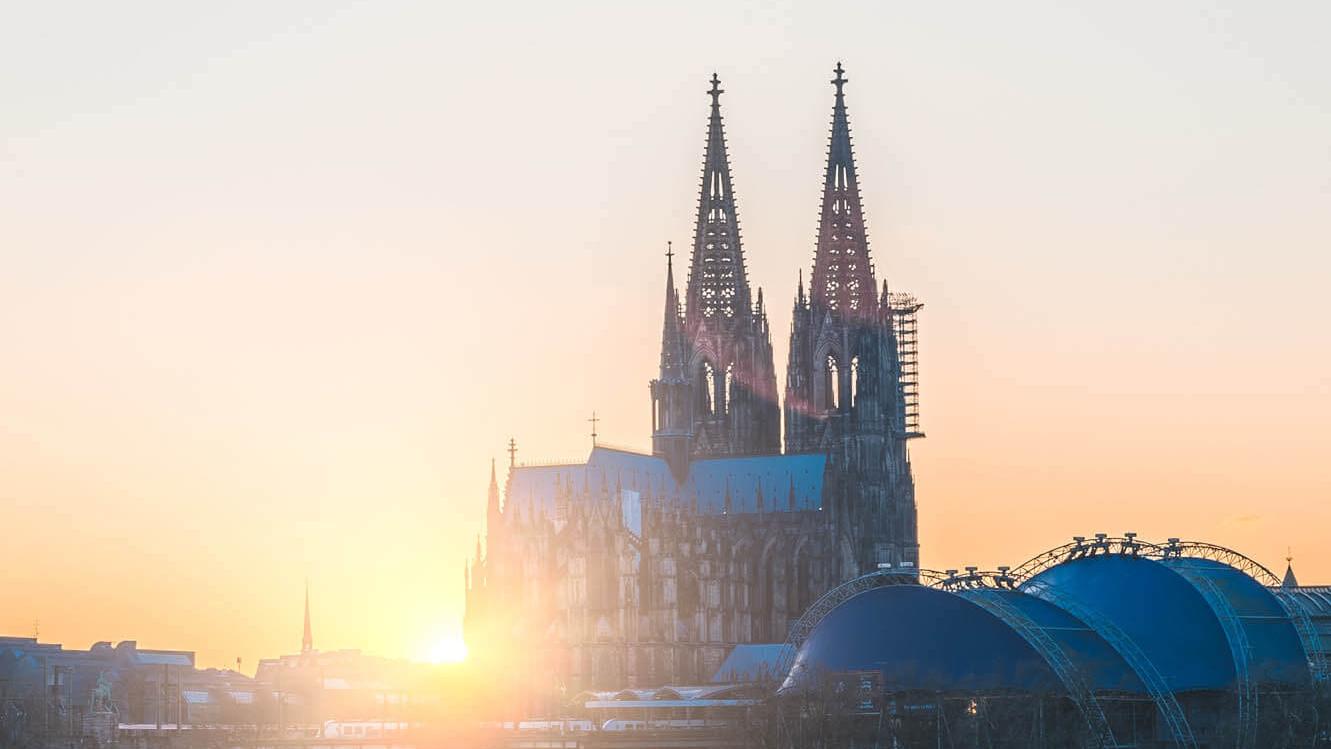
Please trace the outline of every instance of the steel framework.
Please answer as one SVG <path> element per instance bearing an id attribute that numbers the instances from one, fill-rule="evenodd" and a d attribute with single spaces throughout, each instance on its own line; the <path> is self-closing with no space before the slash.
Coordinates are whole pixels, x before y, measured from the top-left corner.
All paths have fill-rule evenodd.
<path id="1" fill-rule="evenodd" d="M 941 572 L 925 569 L 897 568 L 876 571 L 853 579 L 833 589 L 818 599 L 790 629 L 782 660 L 778 665 L 778 673 L 789 673 L 795 654 L 819 622 L 831 611 L 854 596 L 877 588 L 900 585 L 921 585 L 958 593 L 1011 626 L 1045 661 L 1068 691 L 1069 696 L 1082 714 L 1100 748 L 1111 749 L 1118 746 L 1102 709 L 1080 671 L 1057 642 L 1042 628 L 1023 613 L 1003 600 L 997 590 L 1012 590 L 1016 586 L 1006 571 L 982 572 L 970 567 L 964 575 L 958 575 L 956 570 Z"/>
<path id="2" fill-rule="evenodd" d="M 907 439 L 923 437 L 920 422 L 920 409 L 917 312 L 924 306 L 913 295 L 902 293 L 889 293 L 889 301 L 893 329 L 896 339 L 901 386 L 904 401 L 905 415 L 904 431 Z"/>
<path id="3" fill-rule="evenodd" d="M 1315 680 L 1321 683 L 1331 678 L 1331 671 L 1320 635 L 1304 603 L 1295 596 L 1284 595 L 1280 588 L 1274 588 L 1273 593 L 1295 627 L 1309 660 L 1309 667 Z"/>
<path id="4" fill-rule="evenodd" d="M 1280 594 L 1281 579 L 1265 566 L 1235 550 L 1209 543 L 1170 538 L 1163 544 L 1139 541 L 1134 533 L 1126 533 L 1121 538 L 1099 533 L 1090 538 L 1077 536 L 1070 542 L 1035 556 L 1015 569 L 1011 575 L 1019 584 L 1062 562 L 1093 555 L 1114 553 L 1158 559 L 1176 560 L 1194 558 L 1216 561 L 1241 571 L 1272 591 L 1294 626 L 1305 652 L 1311 674 L 1319 683 L 1331 679 L 1331 668 L 1318 631 L 1304 606 L 1293 597 Z M 1229 632 L 1233 625 L 1226 623 L 1230 616 L 1225 613 L 1227 602 L 1217 608 L 1213 585 L 1211 592 L 1199 589 Z M 1236 653 L 1236 669 L 1241 667 Z M 1199 584 L 1190 579 L 1195 588 Z M 1255 711 L 1255 704 L 1248 706 Z"/>
<path id="5" fill-rule="evenodd" d="M 1046 630 L 1004 599 L 1002 591 L 992 588 L 974 588 L 961 593 L 963 597 L 980 606 L 1012 627 L 1047 663 L 1067 690 L 1068 694 L 1085 719 L 1092 734 L 1102 749 L 1111 749 L 1118 746 L 1105 715 L 1091 688 L 1083 677 L 1081 671 L 1071 660 L 1063 649 Z"/>
<path id="6" fill-rule="evenodd" d="M 1146 687 L 1167 726 L 1176 745 L 1190 749 L 1196 749 L 1197 743 L 1182 708 L 1163 676 L 1136 643 L 1114 623 L 1093 610 L 1037 581 L 1023 587 L 1023 591 L 1044 599 L 1082 620 L 1110 644 L 1129 665 Z"/>
<path id="7" fill-rule="evenodd" d="M 1104 554 L 1113 554 L 1160 559 L 1200 558 L 1220 562 L 1244 572 L 1265 586 L 1279 586 L 1280 580 L 1269 569 L 1239 552 L 1213 544 L 1170 538 L 1163 544 L 1138 540 L 1135 533 L 1128 532 L 1121 537 L 1112 537 L 1100 532 L 1089 538 L 1077 535 L 1070 542 L 1037 555 L 1014 569 L 1010 574 L 1020 583 L 1058 564 L 1080 558 Z"/>
<path id="8" fill-rule="evenodd" d="M 1236 745 L 1242 749 L 1254 746 L 1258 703 L 1258 691 L 1250 669 L 1252 654 L 1246 630 L 1229 601 L 1204 571 L 1191 568 L 1185 563 L 1172 567 L 1180 574 L 1205 598 L 1221 625 L 1230 648 L 1235 670 L 1238 721 Z"/>
<path id="9" fill-rule="evenodd" d="M 1036 577 L 1043 572 L 1062 563 L 1091 556 L 1115 554 L 1164 561 L 1199 593 L 1217 618 L 1229 646 L 1235 670 L 1238 717 L 1238 748 L 1247 749 L 1255 746 L 1259 698 L 1259 690 L 1253 678 L 1251 645 L 1240 614 L 1203 566 L 1186 564 L 1191 558 L 1214 561 L 1240 571 L 1272 591 L 1298 633 L 1314 678 L 1322 682 L 1328 678 L 1327 657 L 1307 609 L 1293 596 L 1279 594 L 1280 579 L 1266 567 L 1237 551 L 1213 544 L 1170 538 L 1164 543 L 1140 541 L 1133 532 L 1116 538 L 1100 532 L 1092 537 L 1074 537 L 1072 541 L 1038 555 L 1014 569 L 1001 567 L 996 571 L 982 571 L 970 566 L 963 573 L 910 568 L 883 569 L 849 580 L 820 597 L 790 629 L 782 662 L 777 666 L 787 674 L 800 647 L 825 615 L 848 599 L 872 589 L 896 585 L 922 585 L 956 593 L 1003 620 L 1040 654 L 1064 685 L 1102 748 L 1117 746 L 1105 716 L 1090 686 L 1055 638 L 1004 598 L 1002 591 L 1017 590 L 1049 602 L 1081 620 L 1109 643 L 1136 673 L 1153 700 L 1176 746 L 1195 749 L 1198 744 L 1183 710 L 1165 678 L 1132 638 L 1107 617 Z"/>
<path id="10" fill-rule="evenodd" d="M 912 568 L 891 568 L 878 570 L 852 579 L 828 591 L 818 598 L 788 630 L 785 648 L 777 665 L 777 674 L 789 674 L 797 651 L 820 621 L 832 610 L 850 598 L 872 589 L 896 585 L 919 585 L 922 577 L 930 581 L 944 578 L 943 574 L 935 571 Z"/>

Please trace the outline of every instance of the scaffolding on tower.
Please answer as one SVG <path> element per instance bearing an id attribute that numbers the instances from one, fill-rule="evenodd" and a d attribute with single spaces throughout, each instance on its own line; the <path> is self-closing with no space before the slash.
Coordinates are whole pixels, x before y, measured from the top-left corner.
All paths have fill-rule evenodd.
<path id="1" fill-rule="evenodd" d="M 920 427 L 917 312 L 924 306 L 913 295 L 904 293 L 889 293 L 893 327 L 897 344 L 901 386 L 903 394 L 905 417 L 904 429 L 906 440 L 925 436 Z"/>

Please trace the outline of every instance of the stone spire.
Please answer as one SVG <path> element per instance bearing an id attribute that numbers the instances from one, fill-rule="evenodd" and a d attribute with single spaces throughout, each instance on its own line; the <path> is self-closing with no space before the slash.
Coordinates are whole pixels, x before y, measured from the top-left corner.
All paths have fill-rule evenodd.
<path id="1" fill-rule="evenodd" d="M 814 268 L 811 280 L 810 296 L 814 305 L 850 316 L 868 316 L 877 312 L 874 271 L 871 261 L 853 155 L 843 88 L 847 82 L 842 65 L 838 62 L 832 82 L 836 89 Z"/>
<path id="2" fill-rule="evenodd" d="M 302 654 L 307 654 L 313 651 L 313 644 L 309 597 L 309 586 L 307 580 L 305 586 L 304 621 L 303 635 L 301 651 Z"/>
<path id="3" fill-rule="evenodd" d="M 719 86 L 719 79 L 714 73 L 709 92 L 712 100 L 687 294 L 686 319 L 691 331 L 700 324 L 721 322 L 750 314 L 750 294 L 740 241 L 740 236 L 718 97 L 724 92 Z"/>
<path id="4" fill-rule="evenodd" d="M 666 382 L 682 382 L 686 380 L 685 340 L 682 333 L 679 301 L 673 274 L 673 251 L 668 242 L 667 259 L 667 271 L 660 365 L 660 380 Z"/>
<path id="5" fill-rule="evenodd" d="M 833 469 L 843 473 L 838 492 L 820 498 L 854 556 L 842 571 L 850 576 L 883 564 L 918 563 L 917 517 L 913 482 L 906 444 L 904 392 L 900 376 L 899 356 L 889 297 L 881 297 L 870 256 L 844 93 L 845 71 L 839 62 L 835 69 L 832 123 L 813 270 L 805 301 L 802 279 L 793 310 L 785 406 L 785 440 L 787 453 L 824 453 Z"/>
<path id="6" fill-rule="evenodd" d="M 498 533 L 502 521 L 500 503 L 500 494 L 498 485 L 495 461 L 492 458 L 491 467 L 491 474 L 487 499 L 487 535 Z"/>

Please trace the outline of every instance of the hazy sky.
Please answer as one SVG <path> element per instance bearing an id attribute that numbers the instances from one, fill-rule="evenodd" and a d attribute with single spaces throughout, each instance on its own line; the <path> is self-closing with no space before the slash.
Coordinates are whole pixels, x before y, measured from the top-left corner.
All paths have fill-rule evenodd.
<path id="1" fill-rule="evenodd" d="M 707 114 L 706 79 L 718 72 L 751 282 L 766 289 L 782 374 L 797 270 L 810 264 L 831 101 L 830 68 L 842 59 L 874 259 L 893 287 L 922 297 L 922 420 L 929 438 L 912 443 L 925 566 L 1014 564 L 1075 534 L 1105 531 L 1199 538 L 1234 546 L 1275 568 L 1291 545 L 1303 581 L 1331 582 L 1328 423 L 1331 419 L 1331 62 L 1328 3 L 849 3 L 316 3 L 0 3 L 0 630 L 85 647 L 99 638 L 197 650 L 208 665 L 298 649 L 302 580 L 311 579 L 316 645 L 416 657 L 459 631 L 463 563 L 480 529 L 490 460 L 515 436 L 523 459 L 584 457 L 594 408 L 605 440 L 646 448 L 659 341 L 664 242 L 689 245 Z"/>

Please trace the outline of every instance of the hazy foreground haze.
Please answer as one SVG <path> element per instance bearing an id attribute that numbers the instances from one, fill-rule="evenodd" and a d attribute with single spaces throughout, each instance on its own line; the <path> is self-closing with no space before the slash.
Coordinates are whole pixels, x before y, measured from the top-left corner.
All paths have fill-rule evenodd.
<path id="1" fill-rule="evenodd" d="M 40 618 L 42 638 L 81 647 L 101 638 L 194 649 L 212 666 L 298 648 L 303 578 L 311 579 L 316 645 L 419 658 L 460 628 L 463 562 L 481 529 L 489 461 L 515 436 L 523 459 L 585 457 L 593 408 L 606 441 L 646 448 L 651 424 L 646 384 L 657 366 L 666 240 L 688 251 L 707 110 L 706 79 L 718 72 L 751 282 L 765 289 L 781 375 L 797 270 L 811 261 L 835 61 L 842 60 L 874 260 L 893 288 L 920 296 L 924 440 L 912 443 L 925 566 L 1017 564 L 1030 551 L 1094 530 L 1194 537 L 1234 546 L 1275 567 L 1292 545 L 1303 582 L 1331 582 L 1322 531 L 1331 520 L 1327 425 L 1331 418 L 1331 77 L 1326 3 L 948 3 L 678 3 L 656 8 L 620 3 L 8 3 L 0 4 L 0 562 L 0 634 L 27 634 Z"/>

